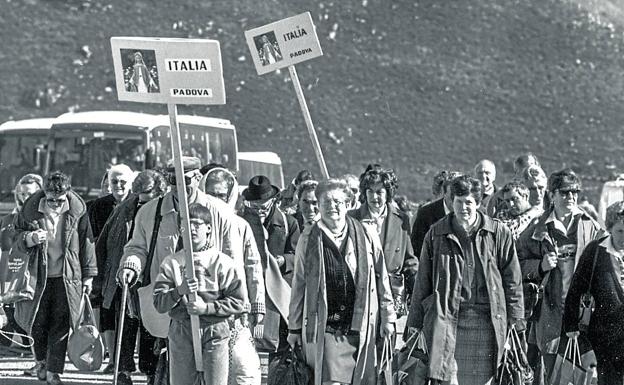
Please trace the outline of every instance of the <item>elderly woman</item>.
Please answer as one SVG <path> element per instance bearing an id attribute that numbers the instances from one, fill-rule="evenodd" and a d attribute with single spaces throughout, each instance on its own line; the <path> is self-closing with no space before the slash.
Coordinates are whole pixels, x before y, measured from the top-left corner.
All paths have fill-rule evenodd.
<path id="1" fill-rule="evenodd" d="M 144 204 L 155 198 L 165 194 L 167 187 L 167 183 L 164 177 L 156 171 L 146 170 L 139 173 L 132 183 L 132 194 L 117 206 L 104 226 L 96 243 L 96 253 L 99 264 L 98 268 L 102 281 L 103 313 L 111 314 L 110 326 L 114 331 L 121 300 L 121 291 L 116 282 L 116 275 L 125 245 L 133 231 L 136 214 Z M 137 333 L 140 329 L 140 343 L 139 364 L 140 370 L 148 375 L 153 375 L 157 356 L 151 354 L 154 340 L 140 323 L 138 309 L 130 307 L 130 311 L 126 312 L 120 358 L 120 374 L 118 378 L 119 385 L 128 385 L 132 383 L 130 373 L 135 372 L 134 350 Z M 130 303 L 138 303 L 136 288 L 130 290 Z M 111 351 L 111 361 L 105 371 L 112 372 L 113 368 L 113 355 Z"/>
<path id="2" fill-rule="evenodd" d="M 386 170 L 372 164 L 360 177 L 360 198 L 361 206 L 357 209 L 349 211 L 349 215 L 358 220 L 380 236 L 385 262 L 389 275 L 394 302 L 398 317 L 404 316 L 407 312 L 405 301 L 405 287 L 413 288 L 413 278 L 417 271 L 418 261 L 415 257 L 410 239 L 411 230 L 409 216 L 400 210 L 394 200 L 395 193 L 398 187 L 398 179 L 393 170 Z"/>
<path id="3" fill-rule="evenodd" d="M 391 338 L 394 332 L 395 313 L 392 302 L 392 296 L 384 259 L 378 238 L 357 221 L 347 215 L 347 206 L 351 200 L 351 192 L 344 180 L 329 179 L 318 184 L 316 192 L 320 205 L 321 219 L 304 231 L 297 246 L 295 257 L 295 273 L 293 277 L 289 317 L 289 333 L 288 340 L 291 346 L 302 345 L 309 365 L 314 369 L 314 385 L 329 384 L 369 384 L 375 382 L 376 346 L 378 330 L 384 338 Z"/>
<path id="4" fill-rule="evenodd" d="M 563 328 L 569 338 L 576 338 L 579 334 L 579 307 L 584 293 L 590 293 L 596 303 L 587 332 L 587 336 L 596 354 L 598 374 L 598 384 L 624 384 L 624 229 L 624 200 L 613 204 L 607 208 L 605 225 L 609 233 L 606 237 L 590 242 L 583 251 L 573 276 L 566 300 L 563 321 Z"/>

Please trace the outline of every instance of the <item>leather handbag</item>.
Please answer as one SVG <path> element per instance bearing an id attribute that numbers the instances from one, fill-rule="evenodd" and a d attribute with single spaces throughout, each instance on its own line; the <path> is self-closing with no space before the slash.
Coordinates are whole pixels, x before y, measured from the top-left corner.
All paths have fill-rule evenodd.
<path id="1" fill-rule="evenodd" d="M 96 325 L 95 318 L 89 298 L 87 294 L 83 292 L 80 308 L 80 318 L 77 325 L 74 325 L 72 333 L 69 338 L 67 350 L 69 359 L 79 371 L 96 371 L 100 369 L 103 359 L 104 347 L 101 335 Z"/>

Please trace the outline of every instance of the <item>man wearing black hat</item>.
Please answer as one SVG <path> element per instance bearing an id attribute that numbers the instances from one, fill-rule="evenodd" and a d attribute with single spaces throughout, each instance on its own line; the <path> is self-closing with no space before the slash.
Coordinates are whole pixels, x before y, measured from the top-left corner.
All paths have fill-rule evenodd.
<path id="1" fill-rule="evenodd" d="M 130 240 L 125 246 L 118 273 L 119 282 L 128 282 L 131 286 L 140 281 L 139 295 L 141 300 L 141 313 L 146 329 L 154 336 L 164 338 L 167 334 L 169 322 L 168 316 L 156 313 L 153 304 L 151 285 L 157 277 L 161 263 L 168 255 L 173 254 L 183 247 L 180 230 L 179 203 L 175 177 L 175 169 L 171 163 L 167 167 L 167 178 L 173 189 L 159 199 L 155 199 L 142 206 L 136 215 L 134 231 Z M 232 214 L 224 202 L 200 191 L 198 187 L 201 176 L 199 170 L 201 166 L 199 158 L 194 157 L 183 157 L 184 174 L 188 204 L 199 203 L 205 206 L 210 210 L 212 218 L 212 232 L 210 242 L 216 249 L 236 259 L 237 247 L 232 247 L 239 243 L 236 231 L 232 231 Z"/>
<path id="2" fill-rule="evenodd" d="M 263 338 L 256 341 L 256 347 L 261 351 L 268 351 L 270 362 L 279 359 L 282 353 L 288 349 L 287 337 L 288 331 L 286 320 L 288 316 L 290 296 L 290 285 L 292 277 L 295 248 L 299 233 L 298 225 L 296 220 L 282 212 L 276 203 L 279 196 L 279 188 L 271 184 L 269 178 L 263 175 L 258 175 L 251 179 L 247 188 L 242 193 L 244 200 L 244 210 L 241 216 L 250 224 L 261 255 L 266 287 L 266 313 L 263 326 Z M 268 377 L 273 376 L 270 370 Z"/>

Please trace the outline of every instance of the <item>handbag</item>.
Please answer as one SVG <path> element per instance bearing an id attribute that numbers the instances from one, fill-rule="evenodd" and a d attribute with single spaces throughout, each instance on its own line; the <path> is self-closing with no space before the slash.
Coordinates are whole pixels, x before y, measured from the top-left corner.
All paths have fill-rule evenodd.
<path id="1" fill-rule="evenodd" d="M 397 360 L 396 364 L 397 370 L 395 371 L 393 380 L 395 385 L 428 385 L 430 382 L 428 377 L 429 373 L 429 354 L 424 334 L 421 330 L 410 336 L 397 355 Z"/>
<path id="2" fill-rule="evenodd" d="M 533 383 L 534 375 L 533 371 L 528 362 L 519 334 L 518 334 L 514 324 L 508 331 L 504 346 L 503 357 L 502 361 L 497 370 L 496 385 L 529 385 Z"/>
<path id="3" fill-rule="evenodd" d="M 97 328 L 93 311 L 88 295 L 83 292 L 80 308 L 80 317 L 77 325 L 74 325 L 72 333 L 69 337 L 67 351 L 70 360 L 78 370 L 85 371 L 98 371 L 102 365 L 104 348 L 102 337 Z"/>
<path id="4" fill-rule="evenodd" d="M 395 385 L 393 375 L 393 369 L 392 365 L 393 361 L 393 353 L 390 339 L 384 338 L 380 360 L 377 370 L 377 385 Z"/>
<path id="5" fill-rule="evenodd" d="M 304 358 L 301 346 L 296 346 L 294 349 L 290 348 L 282 354 L 279 360 L 272 361 L 269 366 L 269 372 L 274 373 L 269 378 L 268 385 L 309 385 L 313 383 L 313 372 L 307 365 Z"/>
<path id="6" fill-rule="evenodd" d="M 549 383 L 549 385 L 587 385 L 591 383 L 592 378 L 592 374 L 582 367 L 581 356 L 577 338 L 570 338 L 567 343 L 565 351 L 563 355 L 559 354 L 557 355 Z"/>
<path id="7" fill-rule="evenodd" d="M 0 303 L 8 304 L 26 300 L 33 300 L 37 281 L 38 273 L 37 254 L 40 247 L 31 247 L 25 253 L 16 247 L 12 247 L 9 252 L 2 253 L 2 258 L 0 258 Z"/>

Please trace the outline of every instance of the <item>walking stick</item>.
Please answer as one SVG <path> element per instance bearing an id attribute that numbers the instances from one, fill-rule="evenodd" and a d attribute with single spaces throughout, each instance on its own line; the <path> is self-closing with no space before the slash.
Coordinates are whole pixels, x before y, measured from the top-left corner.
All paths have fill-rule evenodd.
<path id="1" fill-rule="evenodd" d="M 121 306 L 117 331 L 116 345 L 114 359 L 114 370 L 113 385 L 117 385 L 119 370 L 119 363 L 120 359 L 121 347 L 123 336 L 123 332 L 125 313 L 127 299 L 128 289 L 128 283 L 123 281 L 122 293 Z"/>

